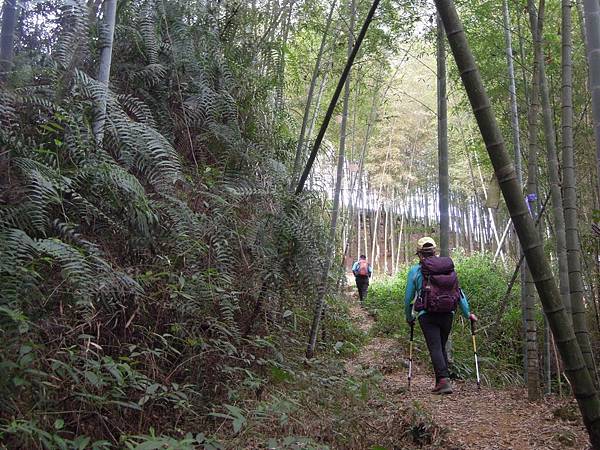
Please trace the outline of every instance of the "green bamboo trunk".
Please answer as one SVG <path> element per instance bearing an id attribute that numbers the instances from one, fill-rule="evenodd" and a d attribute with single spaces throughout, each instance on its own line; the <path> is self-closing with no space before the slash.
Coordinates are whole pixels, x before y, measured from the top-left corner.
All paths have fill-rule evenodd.
<path id="1" fill-rule="evenodd" d="M 438 112 L 437 116 L 438 124 L 438 172 L 439 194 L 440 232 L 440 252 L 441 256 L 449 256 L 449 233 L 450 229 L 449 212 L 449 186 L 448 163 L 448 131 L 447 114 L 446 81 L 446 61 L 444 33 L 443 24 L 438 16 L 437 23 L 437 108 Z"/>
<path id="2" fill-rule="evenodd" d="M 578 344 L 553 276 L 550 265 L 544 253 L 543 245 L 523 197 L 513 164 L 506 150 L 504 142 L 472 53 L 469 46 L 454 4 L 451 0 L 435 0 L 436 6 L 443 20 L 447 36 L 464 85 L 513 222 L 539 295 L 565 367 L 565 371 L 573 389 L 574 395 L 577 400 L 593 446 L 600 450 L 600 400 Z"/>

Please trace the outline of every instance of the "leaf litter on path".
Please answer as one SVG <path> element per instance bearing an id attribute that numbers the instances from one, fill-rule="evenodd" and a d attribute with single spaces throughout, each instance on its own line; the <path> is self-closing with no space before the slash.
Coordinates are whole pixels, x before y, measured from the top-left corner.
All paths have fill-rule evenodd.
<path id="1" fill-rule="evenodd" d="M 425 433 L 438 433 L 428 437 L 430 444 L 420 441 L 413 436 L 413 448 L 495 450 L 548 450 L 572 448 L 577 450 L 589 448 L 589 441 L 574 400 L 555 396 L 547 396 L 539 402 L 528 402 L 526 388 L 518 387 L 498 389 L 484 386 L 479 390 L 473 381 L 457 381 L 453 383 L 454 393 L 446 396 L 433 395 L 430 391 L 433 386 L 433 377 L 427 368 L 414 365 L 410 392 L 407 388 L 407 360 L 406 349 L 397 341 L 390 338 L 374 337 L 353 360 L 348 361 L 346 368 L 350 374 L 356 375 L 365 370 L 378 370 L 382 375 L 381 388 L 386 399 L 386 405 L 381 412 L 380 421 L 397 420 L 399 411 L 405 415 L 421 414 L 433 422 L 429 431 L 425 430 L 426 419 L 412 425 L 403 423 L 404 429 Z M 351 298 L 350 313 L 362 331 L 367 332 L 375 321 Z M 407 435 L 403 435 L 386 442 L 388 450 L 405 448 Z M 566 409 L 572 414 L 563 414 Z"/>

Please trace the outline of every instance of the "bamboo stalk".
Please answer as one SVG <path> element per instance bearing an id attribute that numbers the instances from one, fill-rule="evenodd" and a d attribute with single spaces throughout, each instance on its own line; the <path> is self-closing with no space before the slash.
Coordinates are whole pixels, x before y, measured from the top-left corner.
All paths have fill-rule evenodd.
<path id="1" fill-rule="evenodd" d="M 331 118 L 338 100 L 356 56 L 379 4 L 380 0 L 374 0 L 369 11 L 358 36 L 341 75 L 331 100 L 322 125 L 316 138 L 310 155 L 306 164 L 295 191 L 296 195 L 300 194 L 303 190 L 307 178 L 310 173 Z"/>
<path id="2" fill-rule="evenodd" d="M 571 326 L 548 262 L 545 256 L 542 242 L 521 193 L 520 186 L 511 159 L 506 151 L 502 136 L 469 46 L 454 4 L 451 0 L 435 0 L 436 6 L 443 20 L 447 35 L 455 60 L 499 183 L 542 303 L 557 343 L 567 376 L 571 383 L 593 446 L 600 449 L 600 400 Z"/>

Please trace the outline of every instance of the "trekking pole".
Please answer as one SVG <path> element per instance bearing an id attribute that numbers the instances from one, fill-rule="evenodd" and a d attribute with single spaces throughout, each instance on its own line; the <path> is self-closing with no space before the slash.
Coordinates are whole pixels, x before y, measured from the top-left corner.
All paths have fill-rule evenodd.
<path id="1" fill-rule="evenodd" d="M 408 390 L 410 391 L 412 375 L 412 359 L 413 349 L 414 327 L 414 321 L 410 322 L 410 334 L 409 355 L 408 380 Z"/>
<path id="2" fill-rule="evenodd" d="M 480 377 L 478 361 L 476 342 L 475 333 L 475 322 L 474 320 L 470 320 L 471 324 L 471 331 L 474 354 L 476 372 L 477 382 L 477 387 L 479 390 L 481 386 L 480 383 Z"/>

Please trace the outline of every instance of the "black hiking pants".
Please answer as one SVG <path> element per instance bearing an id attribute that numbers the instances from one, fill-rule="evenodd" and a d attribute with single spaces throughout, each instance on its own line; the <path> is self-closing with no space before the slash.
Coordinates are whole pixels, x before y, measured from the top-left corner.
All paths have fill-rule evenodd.
<path id="1" fill-rule="evenodd" d="M 431 313 L 427 312 L 419 317 L 419 322 L 424 335 L 431 358 L 436 378 L 436 383 L 442 378 L 449 378 L 448 359 L 446 351 L 446 344 L 451 331 L 454 313 Z"/>
<path id="2" fill-rule="evenodd" d="M 362 304 L 367 297 L 367 293 L 369 284 L 369 277 L 364 275 L 356 275 L 355 277 L 357 289 L 358 289 L 360 303 Z"/>

